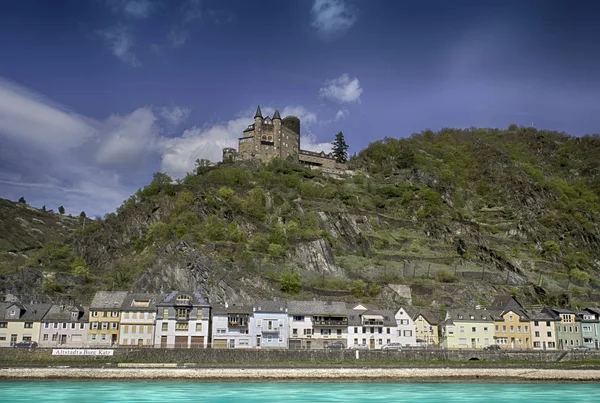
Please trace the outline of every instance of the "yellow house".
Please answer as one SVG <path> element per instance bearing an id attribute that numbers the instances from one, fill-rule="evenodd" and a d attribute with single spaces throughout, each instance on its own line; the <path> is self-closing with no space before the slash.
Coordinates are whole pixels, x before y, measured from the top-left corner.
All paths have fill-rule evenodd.
<path id="1" fill-rule="evenodd" d="M 52 304 L 23 304 L 11 302 L 0 303 L 0 347 L 11 347 L 20 342 L 34 342 L 39 343 L 41 324 L 43 318 L 49 310 Z"/>
<path id="2" fill-rule="evenodd" d="M 108 347 L 118 345 L 119 341 L 120 331 L 121 307 L 128 294 L 128 291 L 98 291 L 95 295 L 90 307 L 89 314 L 89 320 L 88 343 L 90 347 Z"/>
<path id="3" fill-rule="evenodd" d="M 442 323 L 441 344 L 444 348 L 451 349 L 481 349 L 493 343 L 494 341 L 493 319 L 488 311 L 484 310 L 449 310 L 446 314 L 446 319 Z"/>
<path id="4" fill-rule="evenodd" d="M 415 327 L 417 344 L 436 345 L 440 344 L 439 329 L 438 325 L 444 320 L 443 314 L 426 310 L 419 310 L 412 314 Z"/>
<path id="5" fill-rule="evenodd" d="M 507 310 L 494 314 L 495 336 L 495 344 L 499 345 L 502 349 L 527 349 L 531 348 L 530 319 L 524 311 L 512 310 Z"/>

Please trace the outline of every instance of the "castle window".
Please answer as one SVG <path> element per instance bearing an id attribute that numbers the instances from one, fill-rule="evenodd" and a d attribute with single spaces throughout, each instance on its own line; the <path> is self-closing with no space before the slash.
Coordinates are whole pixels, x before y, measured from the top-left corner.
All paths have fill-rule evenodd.
<path id="1" fill-rule="evenodd" d="M 272 136 L 268 136 L 268 141 L 273 141 L 273 137 Z"/>
<path id="2" fill-rule="evenodd" d="M 265 135 L 263 135 L 261 139 L 263 140 L 267 140 L 267 136 Z"/>

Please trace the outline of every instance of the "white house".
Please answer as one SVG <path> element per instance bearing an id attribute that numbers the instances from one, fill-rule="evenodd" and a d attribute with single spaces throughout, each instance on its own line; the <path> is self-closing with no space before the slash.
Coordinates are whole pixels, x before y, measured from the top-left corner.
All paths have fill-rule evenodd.
<path id="1" fill-rule="evenodd" d="M 164 295 L 158 294 L 128 294 L 121 307 L 119 345 L 123 346 L 134 347 L 152 347 L 154 343 L 155 331 L 156 309 L 156 304 L 164 298 Z"/>
<path id="2" fill-rule="evenodd" d="M 359 304 L 354 305 L 350 305 L 348 333 L 348 347 L 361 344 L 368 345 L 370 349 L 379 349 L 386 344 L 398 342 L 397 325 L 394 315 L 394 311 L 368 309 L 365 305 Z"/>
<path id="3" fill-rule="evenodd" d="M 412 315 L 407 312 L 406 309 L 401 307 L 396 311 L 395 315 L 395 319 L 397 324 L 397 328 L 398 342 L 405 346 L 417 346 L 416 337 L 416 326 L 412 317 Z"/>
<path id="4" fill-rule="evenodd" d="M 252 307 L 232 304 L 231 305 L 227 304 L 213 306 L 211 311 L 212 325 L 212 348 L 247 348 L 254 347 L 254 340 L 251 336 L 249 330 L 252 326 L 254 321 L 252 314 Z"/>
<path id="5" fill-rule="evenodd" d="M 328 343 L 341 341 L 347 347 L 348 321 L 348 311 L 345 303 L 341 302 L 321 301 L 288 301 L 289 331 L 289 349 L 318 349 L 327 347 Z"/>
<path id="6" fill-rule="evenodd" d="M 209 334 L 210 305 L 207 297 L 202 296 L 199 292 L 191 292 L 173 291 L 161 301 L 157 303 L 157 311 L 154 344 L 155 348 L 204 348 L 208 347 L 210 332 Z"/>

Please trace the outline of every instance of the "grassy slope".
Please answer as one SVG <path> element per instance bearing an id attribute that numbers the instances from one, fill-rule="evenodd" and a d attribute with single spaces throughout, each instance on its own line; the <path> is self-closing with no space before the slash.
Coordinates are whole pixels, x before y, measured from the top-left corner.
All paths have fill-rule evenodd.
<path id="1" fill-rule="evenodd" d="M 279 161 L 267 166 L 226 166 L 206 168 L 175 185 L 161 175 L 99 223 L 92 224 L 72 238 L 66 247 L 54 246 L 44 249 L 34 270 L 51 270 L 67 278 L 60 284 L 46 284 L 48 295 L 66 293 L 84 297 L 94 288 L 156 289 L 152 278 L 164 278 L 174 266 L 191 266 L 206 269 L 204 287 L 215 287 L 222 282 L 253 297 L 279 296 L 282 274 L 293 271 L 301 276 L 302 288 L 297 298 L 373 299 L 383 305 L 396 303 L 385 284 L 411 284 L 414 304 L 430 306 L 485 304 L 498 293 L 513 292 L 528 302 L 558 304 L 596 299 L 595 285 L 600 277 L 599 206 L 600 185 L 599 138 L 575 139 L 558 133 L 513 127 L 505 131 L 483 129 L 427 131 L 403 140 L 387 139 L 370 145 L 349 163 L 359 173 L 353 177 L 333 178 Z M 314 273 L 293 254 L 298 245 L 325 238 L 341 271 L 335 274 Z"/>

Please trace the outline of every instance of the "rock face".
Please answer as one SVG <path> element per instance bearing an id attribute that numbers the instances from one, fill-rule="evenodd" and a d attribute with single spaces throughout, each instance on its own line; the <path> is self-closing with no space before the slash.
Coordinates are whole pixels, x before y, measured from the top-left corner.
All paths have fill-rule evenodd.
<path id="1" fill-rule="evenodd" d="M 594 136 L 574 139 L 559 133 L 514 127 L 509 130 L 481 129 L 427 131 L 407 139 L 387 138 L 371 145 L 349 161 L 354 174 L 330 176 L 288 161 L 274 160 L 268 165 L 231 163 L 202 167 L 179 182 L 160 174 L 103 220 L 83 222 L 54 214 L 30 211 L 30 207 L 12 204 L 7 211 L 0 200 L 0 225 L 11 228 L 8 234 L 0 230 L 0 257 L 8 263 L 0 267 L 0 290 L 25 298 L 57 299 L 71 297 L 86 301 L 96 289 L 128 289 L 153 292 L 181 289 L 200 290 L 216 302 L 243 301 L 259 298 L 339 299 L 349 302 L 359 300 L 387 307 L 408 303 L 427 307 L 484 305 L 500 294 L 516 294 L 524 304 L 582 304 L 600 300 L 600 141 Z M 300 295 L 284 294 L 281 280 L 292 278 L 301 282 Z M 57 244 L 38 249 L 49 240 L 58 240 Z"/>
<path id="2" fill-rule="evenodd" d="M 307 270 L 317 274 L 321 274 L 339 276 L 343 275 L 343 270 L 335 265 L 334 255 L 327 241 L 323 239 L 319 239 L 314 241 L 297 245 L 293 252 L 290 253 L 289 258 Z"/>

